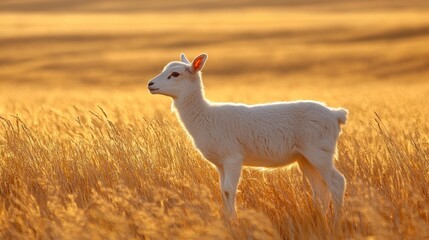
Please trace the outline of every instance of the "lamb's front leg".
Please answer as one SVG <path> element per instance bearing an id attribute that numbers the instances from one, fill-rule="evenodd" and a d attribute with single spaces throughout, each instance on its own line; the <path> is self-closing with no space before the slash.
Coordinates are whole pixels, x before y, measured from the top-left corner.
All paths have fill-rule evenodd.
<path id="1" fill-rule="evenodd" d="M 228 214 L 233 218 L 237 217 L 236 216 L 235 203 L 237 189 L 240 178 L 242 165 L 242 157 L 229 157 L 224 160 L 222 166 L 218 167 L 219 174 L 220 176 L 220 180 L 222 195 L 223 202 Z"/>

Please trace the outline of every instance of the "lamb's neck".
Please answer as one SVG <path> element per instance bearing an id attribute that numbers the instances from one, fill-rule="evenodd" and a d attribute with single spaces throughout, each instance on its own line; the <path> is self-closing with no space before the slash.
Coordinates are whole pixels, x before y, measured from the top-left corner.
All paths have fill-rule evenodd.
<path id="1" fill-rule="evenodd" d="M 206 122 L 209 108 L 209 103 L 205 99 L 203 93 L 200 91 L 195 91 L 185 96 L 174 99 L 174 104 L 180 119 L 188 131 L 192 136 L 200 131 L 204 126 Z"/>

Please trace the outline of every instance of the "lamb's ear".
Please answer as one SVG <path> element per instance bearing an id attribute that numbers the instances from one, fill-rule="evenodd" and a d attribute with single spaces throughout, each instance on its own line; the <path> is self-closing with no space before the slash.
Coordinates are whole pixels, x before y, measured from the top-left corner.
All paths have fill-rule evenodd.
<path id="1" fill-rule="evenodd" d="M 186 57 L 184 53 L 181 53 L 180 58 L 181 56 L 181 61 L 185 63 L 190 64 L 190 62 Z"/>
<path id="2" fill-rule="evenodd" d="M 193 60 L 192 65 L 192 70 L 193 72 L 197 72 L 202 70 L 206 61 L 208 57 L 208 55 L 203 53 L 204 54 L 201 54 Z"/>

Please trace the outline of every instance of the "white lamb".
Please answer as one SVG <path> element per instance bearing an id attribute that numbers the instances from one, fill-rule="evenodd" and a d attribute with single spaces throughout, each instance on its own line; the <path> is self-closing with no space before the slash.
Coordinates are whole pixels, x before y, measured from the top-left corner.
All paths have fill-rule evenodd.
<path id="1" fill-rule="evenodd" d="M 333 160 L 336 153 L 337 140 L 341 131 L 340 125 L 346 123 L 348 111 L 342 108 L 330 108 L 319 102 L 306 101 L 283 102 L 255 105 L 251 105 L 227 103 L 217 104 L 209 102 L 205 99 L 201 77 L 201 71 L 208 57 L 206 54 L 201 54 L 190 63 L 183 53 L 180 61 L 173 61 L 166 65 L 162 72 L 148 83 L 148 88 L 152 94 L 160 94 L 172 97 L 179 117 L 183 125 L 193 140 L 196 147 L 206 159 L 216 166 L 219 173 L 223 202 L 228 214 L 236 217 L 235 202 L 237 188 L 241 173 L 242 166 L 271 167 L 280 167 L 297 162 L 300 169 L 308 179 L 313 191 L 313 200 L 320 203 L 322 208 L 325 212 L 329 204 L 329 191 L 333 200 L 336 220 L 339 216 L 344 196 L 346 182 L 344 176 L 333 166 Z"/>

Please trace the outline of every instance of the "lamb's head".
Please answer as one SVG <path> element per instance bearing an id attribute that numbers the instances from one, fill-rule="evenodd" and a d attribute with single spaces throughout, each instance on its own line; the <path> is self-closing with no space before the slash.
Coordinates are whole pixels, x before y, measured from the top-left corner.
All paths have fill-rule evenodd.
<path id="1" fill-rule="evenodd" d="M 200 83 L 201 76 L 200 72 L 204 66 L 205 63 L 208 57 L 206 54 L 202 54 L 195 58 L 191 63 L 182 52 L 181 57 L 181 61 L 175 61 L 171 62 L 166 65 L 161 73 L 151 80 L 149 81 L 148 86 L 150 93 L 155 94 L 160 94 L 176 98 L 187 95 L 193 91 L 200 91 L 201 86 Z"/>

